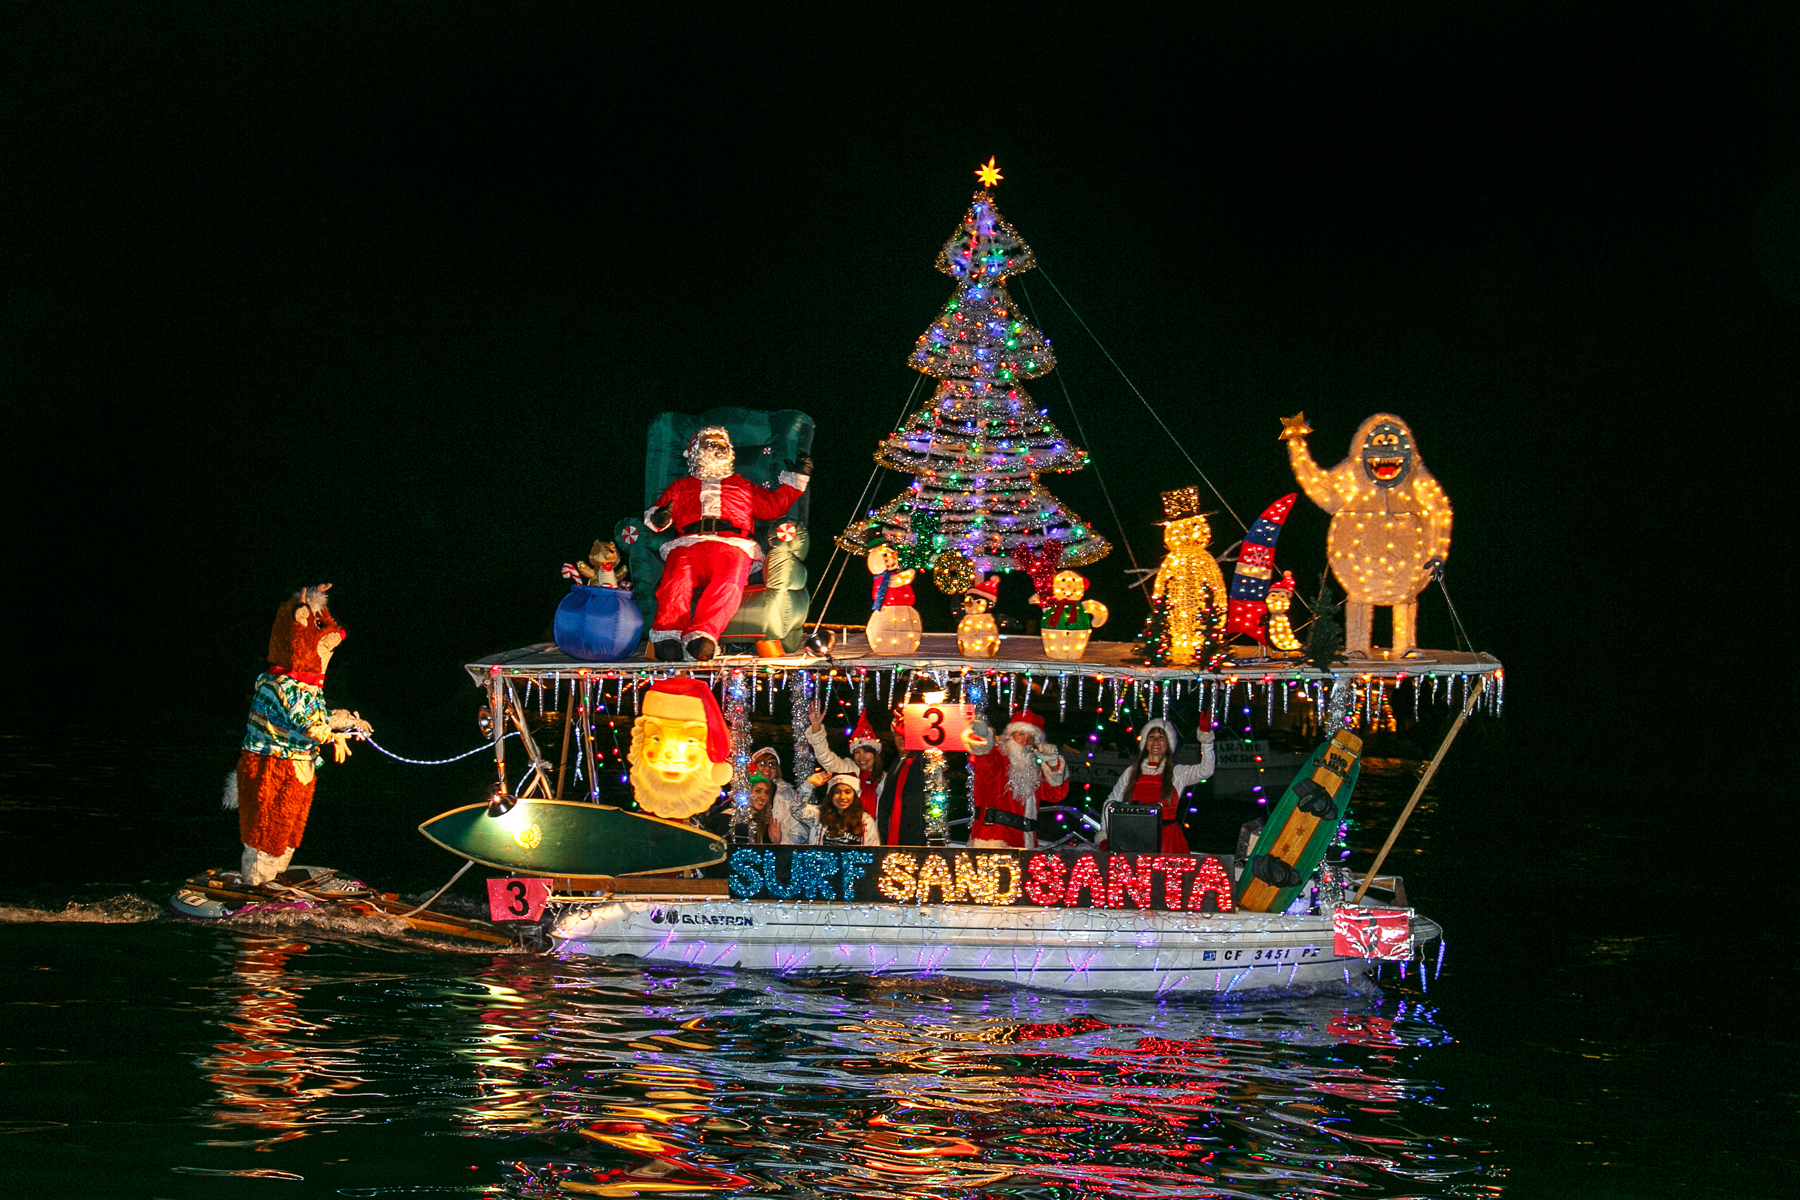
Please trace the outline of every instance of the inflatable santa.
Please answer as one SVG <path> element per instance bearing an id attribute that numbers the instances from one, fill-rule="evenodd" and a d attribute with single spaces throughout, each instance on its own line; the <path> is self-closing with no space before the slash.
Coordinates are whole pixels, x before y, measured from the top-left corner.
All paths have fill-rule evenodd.
<path id="1" fill-rule="evenodd" d="M 762 557 L 761 547 L 753 540 L 754 522 L 782 516 L 805 491 L 811 471 L 811 459 L 801 457 L 780 474 L 778 488 L 759 487 L 733 472 L 735 454 L 726 428 L 709 425 L 695 434 L 684 453 L 690 474 L 669 485 L 645 514 L 645 525 L 659 533 L 674 527 L 678 535 L 660 547 L 666 565 L 655 593 L 656 610 L 649 637 L 654 656 L 661 661 L 708 660 L 716 654 L 719 637 L 739 606 L 753 563 Z"/>
<path id="2" fill-rule="evenodd" d="M 332 617 L 326 604 L 330 583 L 304 589 L 280 605 L 274 621 L 267 649 L 268 670 L 256 679 L 237 768 L 226 784 L 224 807 L 238 809 L 242 854 L 240 876 L 246 885 L 266 884 L 287 869 L 304 831 L 314 792 L 316 767 L 322 763 L 321 747 L 332 745 L 335 762 L 342 763 L 349 753 L 346 742 L 353 734 L 370 732 L 370 726 L 355 713 L 343 709 L 327 710 L 321 693 L 328 662 L 348 634 Z"/>
<path id="3" fill-rule="evenodd" d="M 1067 768 L 1056 746 L 1045 741 L 1043 720 L 1029 710 L 1016 713 L 996 741 L 987 723 L 975 721 L 963 735 L 974 780 L 974 809 L 969 845 L 975 847 L 1035 849 L 1035 825 L 1040 805 L 1060 802 L 1068 793 Z"/>

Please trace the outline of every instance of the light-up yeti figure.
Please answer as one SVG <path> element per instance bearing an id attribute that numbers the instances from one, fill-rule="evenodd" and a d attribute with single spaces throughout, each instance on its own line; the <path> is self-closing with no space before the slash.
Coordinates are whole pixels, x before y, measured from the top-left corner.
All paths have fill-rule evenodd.
<path id="1" fill-rule="evenodd" d="M 1448 556 L 1453 512 L 1445 492 L 1422 462 L 1410 428 L 1401 418 L 1380 412 L 1364 420 L 1352 441 L 1350 455 L 1331 469 L 1322 469 L 1313 461 L 1304 438 L 1311 431 L 1302 414 L 1283 420 L 1282 439 L 1286 441 L 1294 474 L 1308 498 L 1332 516 L 1327 539 L 1332 571 L 1346 592 L 1346 652 L 1368 654 L 1371 648 L 1371 623 L 1375 605 L 1392 606 L 1394 652 L 1397 656 L 1416 650 L 1416 598 Z"/>

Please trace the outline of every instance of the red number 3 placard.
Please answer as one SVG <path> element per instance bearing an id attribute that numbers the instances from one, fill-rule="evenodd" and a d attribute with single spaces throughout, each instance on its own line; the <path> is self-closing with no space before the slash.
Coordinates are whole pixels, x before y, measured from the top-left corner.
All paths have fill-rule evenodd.
<path id="1" fill-rule="evenodd" d="M 902 744 L 904 750 L 939 750 L 949 752 L 963 752 L 962 734 L 974 718 L 973 705 L 942 703 L 932 704 L 912 703 L 901 706 L 904 729 Z"/>

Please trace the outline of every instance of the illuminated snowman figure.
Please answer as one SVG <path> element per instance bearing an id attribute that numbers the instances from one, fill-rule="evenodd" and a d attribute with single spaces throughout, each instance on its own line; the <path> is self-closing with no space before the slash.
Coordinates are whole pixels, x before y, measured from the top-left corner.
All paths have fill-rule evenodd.
<path id="1" fill-rule="evenodd" d="M 877 538 L 871 545 L 865 562 L 874 578 L 872 585 L 872 612 L 866 627 L 866 634 L 873 654 L 891 656 L 910 655 L 918 649 L 923 625 L 913 604 L 915 597 L 911 585 L 916 573 L 911 569 L 902 570 L 898 555 L 885 540 Z"/>
<path id="2" fill-rule="evenodd" d="M 1089 584 L 1083 575 L 1071 570 L 1061 570 L 1052 578 L 1051 597 L 1047 601 L 1034 596 L 1033 601 L 1042 604 L 1041 637 L 1046 655 L 1055 661 L 1076 661 L 1082 657 L 1093 629 L 1104 625 L 1109 615 L 1106 605 L 1098 601 L 1081 599 Z"/>
<path id="3" fill-rule="evenodd" d="M 973 658 L 992 658 L 997 655 L 1000 645 L 998 626 L 989 609 L 997 600 L 999 576 L 990 576 L 968 587 L 964 600 L 964 614 L 957 629 L 959 651 L 963 656 Z"/>

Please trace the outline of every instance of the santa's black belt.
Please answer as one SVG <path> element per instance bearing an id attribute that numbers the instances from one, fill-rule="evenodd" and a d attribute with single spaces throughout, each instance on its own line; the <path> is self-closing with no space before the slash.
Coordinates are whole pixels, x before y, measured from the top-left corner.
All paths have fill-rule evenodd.
<path id="1" fill-rule="evenodd" d="M 680 527 L 680 535 L 705 534 L 738 537 L 748 537 L 745 532 L 717 517 L 704 517 Z"/>
<path id="2" fill-rule="evenodd" d="M 1030 823 L 1021 815 L 1012 812 L 991 807 L 985 807 L 982 819 L 985 824 L 997 825 L 1027 832 L 1031 827 Z"/>

